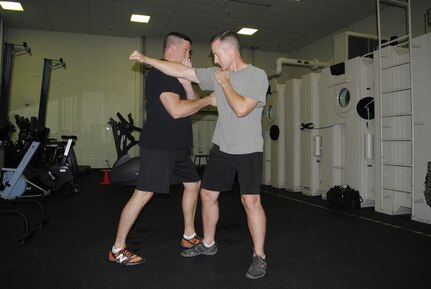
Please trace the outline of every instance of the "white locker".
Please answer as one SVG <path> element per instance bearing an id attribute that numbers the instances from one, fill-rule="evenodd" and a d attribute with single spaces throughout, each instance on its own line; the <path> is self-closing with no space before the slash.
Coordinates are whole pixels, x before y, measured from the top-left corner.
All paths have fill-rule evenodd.
<path id="1" fill-rule="evenodd" d="M 326 192 L 332 187 L 338 185 L 348 185 L 352 188 L 358 190 L 363 200 L 362 207 L 369 207 L 374 206 L 374 170 L 374 117 L 372 117 L 374 102 L 374 98 L 372 94 L 373 82 L 373 62 L 371 58 L 356 57 L 345 62 L 339 71 L 335 72 L 334 68 L 322 68 L 322 87 L 320 128 L 318 133 L 322 135 L 322 153 L 320 165 L 320 171 L 322 183 L 323 197 L 326 198 Z"/>
<path id="2" fill-rule="evenodd" d="M 301 147 L 300 156 L 301 154 L 300 163 L 301 185 L 303 194 L 313 196 L 322 194 L 321 190 L 319 190 L 320 183 L 319 176 L 320 148 L 320 137 L 318 130 L 312 129 L 303 129 L 300 133 L 300 145 Z M 320 73 L 310 73 L 302 76 L 300 92 L 300 120 L 301 126 L 319 127 L 319 115 L 320 105 L 319 101 L 320 91 Z"/>

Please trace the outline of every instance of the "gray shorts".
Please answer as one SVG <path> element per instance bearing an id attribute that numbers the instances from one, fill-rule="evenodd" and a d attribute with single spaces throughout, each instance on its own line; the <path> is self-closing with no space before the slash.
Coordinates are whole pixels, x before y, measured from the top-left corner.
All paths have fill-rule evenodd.
<path id="1" fill-rule="evenodd" d="M 159 193 L 169 193 L 170 185 L 191 182 L 198 182 L 200 178 L 191 159 L 188 150 L 160 150 L 141 147 L 140 150 L 140 167 L 139 174 L 136 186 L 137 190 Z"/>
<path id="2" fill-rule="evenodd" d="M 220 151 L 219 146 L 215 145 L 210 152 L 208 163 L 205 168 L 201 186 L 202 188 L 213 191 L 228 191 L 232 189 L 233 183 L 237 173 L 241 195 L 246 194 L 260 194 L 261 186 L 263 153 L 259 152 L 237 155 L 228 154 Z"/>

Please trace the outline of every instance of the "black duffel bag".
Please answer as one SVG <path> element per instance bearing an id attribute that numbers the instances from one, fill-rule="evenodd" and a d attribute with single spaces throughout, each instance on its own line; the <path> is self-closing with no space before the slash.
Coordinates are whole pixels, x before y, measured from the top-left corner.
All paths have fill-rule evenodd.
<path id="1" fill-rule="evenodd" d="M 329 208 L 336 209 L 343 209 L 347 210 L 360 209 L 362 204 L 363 200 L 358 191 L 353 189 L 349 186 L 344 185 L 342 186 L 335 186 L 330 189 L 327 193 L 327 199 Z"/>

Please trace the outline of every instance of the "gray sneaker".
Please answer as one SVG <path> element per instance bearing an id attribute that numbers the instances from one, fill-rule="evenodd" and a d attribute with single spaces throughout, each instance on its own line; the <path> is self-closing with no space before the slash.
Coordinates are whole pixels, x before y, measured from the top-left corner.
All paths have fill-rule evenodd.
<path id="1" fill-rule="evenodd" d="M 211 247 L 206 247 L 203 242 L 202 242 L 197 245 L 189 249 L 184 250 L 179 254 L 184 257 L 193 257 L 201 255 L 206 255 L 210 256 L 211 255 L 215 255 L 217 252 L 217 246 L 215 242 Z"/>
<path id="2" fill-rule="evenodd" d="M 250 279 L 258 279 L 264 277 L 265 273 L 266 273 L 267 263 L 265 259 L 264 258 L 260 256 L 254 255 L 253 257 L 253 261 L 247 272 L 245 276 Z"/>

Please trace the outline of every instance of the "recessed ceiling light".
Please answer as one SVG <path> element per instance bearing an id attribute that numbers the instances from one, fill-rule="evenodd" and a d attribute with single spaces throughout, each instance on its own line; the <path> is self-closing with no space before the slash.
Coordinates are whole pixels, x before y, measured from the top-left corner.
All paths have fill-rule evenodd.
<path id="1" fill-rule="evenodd" d="M 5 10 L 23 11 L 24 11 L 23 7 L 22 7 L 21 3 L 17 2 L 5 1 L 0 1 L 0 6 Z"/>
<path id="2" fill-rule="evenodd" d="M 134 22 L 147 23 L 149 22 L 150 18 L 150 16 L 134 14 L 132 14 L 130 21 Z"/>
<path id="3" fill-rule="evenodd" d="M 257 31 L 258 31 L 257 29 L 249 28 L 242 28 L 239 32 L 238 30 L 238 34 L 247 35 L 252 35 Z"/>

